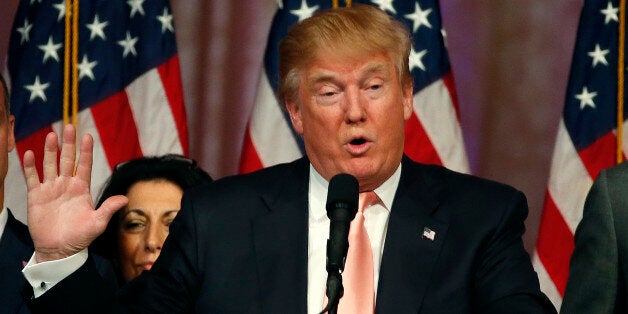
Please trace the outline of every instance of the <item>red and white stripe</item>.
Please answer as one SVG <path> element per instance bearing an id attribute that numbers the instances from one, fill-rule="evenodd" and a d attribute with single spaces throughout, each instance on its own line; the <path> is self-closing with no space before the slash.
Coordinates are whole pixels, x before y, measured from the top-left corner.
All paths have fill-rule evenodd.
<path id="1" fill-rule="evenodd" d="M 162 65 L 143 74 L 121 91 L 79 113 L 78 126 L 78 138 L 87 133 L 94 137 L 94 161 L 92 173 L 91 192 L 95 202 L 104 183 L 109 177 L 114 166 L 119 163 L 136 157 L 174 153 L 187 155 L 188 147 L 187 124 L 180 79 L 178 58 L 176 55 Z M 43 174 L 41 167 L 45 137 L 51 130 L 60 135 L 62 128 L 62 121 L 58 121 L 18 142 L 15 149 L 9 154 L 9 168 L 5 185 L 5 203 L 20 220 L 26 223 L 26 186 L 21 167 L 21 158 L 27 150 L 34 150 L 39 174 Z"/>
<path id="2" fill-rule="evenodd" d="M 291 161 L 301 157 L 301 152 L 293 135 L 290 124 L 285 118 L 282 112 L 282 105 L 279 104 L 269 83 L 266 75 L 262 75 L 258 89 L 255 105 L 246 129 L 240 165 L 240 173 L 248 173 L 266 167 L 280 163 Z"/>
<path id="3" fill-rule="evenodd" d="M 458 119 L 457 101 L 451 72 L 442 79 L 436 81 L 415 94 L 413 100 L 414 113 L 406 125 L 405 153 L 414 160 L 419 162 L 442 165 L 453 170 L 465 173 L 469 173 L 469 168 L 462 133 Z"/>
<path id="4" fill-rule="evenodd" d="M 616 136 L 614 132 L 610 132 L 580 152 L 574 147 L 563 120 L 561 120 L 553 155 L 546 197 L 539 229 L 539 233 L 533 258 L 533 265 L 539 276 L 542 291 L 548 296 L 557 309 L 560 309 L 569 273 L 569 263 L 574 247 L 574 234 L 582 216 L 584 204 L 587 194 L 600 170 L 613 166 L 615 162 L 615 146 Z M 628 146 L 628 141 L 623 141 L 624 152 Z M 624 125 L 624 139 L 628 134 Z"/>

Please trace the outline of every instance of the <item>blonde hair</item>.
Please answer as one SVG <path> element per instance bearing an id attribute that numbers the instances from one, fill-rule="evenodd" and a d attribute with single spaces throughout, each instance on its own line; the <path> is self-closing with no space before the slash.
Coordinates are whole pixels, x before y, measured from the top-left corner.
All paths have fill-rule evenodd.
<path id="1" fill-rule="evenodd" d="M 411 45 L 411 37 L 405 25 L 373 6 L 357 4 L 348 8 L 340 8 L 321 12 L 293 26 L 286 37 L 279 44 L 279 86 L 277 95 L 281 103 L 285 104 L 286 100 L 295 99 L 298 93 L 300 72 L 308 66 L 309 62 L 315 59 L 322 50 L 331 48 L 338 52 L 352 56 L 368 55 L 378 53 L 383 53 L 390 57 L 395 65 L 399 80 L 402 85 L 412 84 L 412 77 L 409 70 L 408 61 Z"/>

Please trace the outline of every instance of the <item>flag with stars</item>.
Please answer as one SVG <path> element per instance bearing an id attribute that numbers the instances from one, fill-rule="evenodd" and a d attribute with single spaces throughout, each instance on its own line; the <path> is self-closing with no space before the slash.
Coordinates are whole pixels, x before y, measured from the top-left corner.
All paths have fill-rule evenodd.
<path id="1" fill-rule="evenodd" d="M 411 158 L 419 162 L 443 165 L 451 169 L 468 173 L 468 163 L 458 119 L 458 113 L 454 82 L 445 45 L 438 0 L 373 0 L 352 2 L 374 5 L 406 24 L 413 37 L 413 45 L 409 62 L 411 72 L 414 78 L 414 113 L 406 125 L 405 153 Z M 293 160 L 305 154 L 302 141 L 292 128 L 288 115 L 281 108 L 275 96 L 278 79 L 278 43 L 287 33 L 290 26 L 309 17 L 317 11 L 332 8 L 332 0 L 285 0 L 280 2 L 273 20 L 265 54 L 263 73 L 260 82 L 255 105 L 246 129 L 239 172 L 245 173 L 276 164 Z"/>
<path id="2" fill-rule="evenodd" d="M 616 163 L 617 88 L 618 40 L 618 0 L 585 0 L 581 15 L 566 96 L 563 115 L 560 123 L 552 160 L 550 174 L 535 252 L 533 256 L 533 263 L 540 279 L 541 287 L 558 309 L 561 304 L 569 272 L 569 262 L 574 246 L 574 233 L 581 219 L 585 198 L 600 170 L 610 167 Z M 625 125 L 622 146 L 625 153 L 628 149 L 628 136 Z"/>
<path id="3" fill-rule="evenodd" d="M 168 0 L 111 0 L 107 1 L 80 0 L 78 33 L 78 100 L 79 104 L 78 135 L 90 133 L 95 139 L 92 193 L 95 197 L 117 163 L 136 157 L 169 153 L 188 154 L 187 126 L 171 10 Z M 5 200 L 7 206 L 17 211 L 20 218 L 25 218 L 26 185 L 22 175 L 20 158 L 28 148 L 34 151 L 40 168 L 43 155 L 43 144 L 47 132 L 55 131 L 59 134 L 62 129 L 63 99 L 64 30 L 65 0 L 22 0 L 17 11 L 11 35 L 8 60 L 11 88 L 11 111 L 16 116 L 15 129 L 17 148 L 11 153 Z"/>

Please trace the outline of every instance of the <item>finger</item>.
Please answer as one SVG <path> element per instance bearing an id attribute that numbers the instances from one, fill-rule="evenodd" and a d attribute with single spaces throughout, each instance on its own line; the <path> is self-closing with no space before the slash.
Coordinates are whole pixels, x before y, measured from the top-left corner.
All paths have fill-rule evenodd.
<path id="1" fill-rule="evenodd" d="M 93 162 L 93 139 L 91 135 L 85 134 L 82 138 L 80 148 L 80 152 L 76 175 L 80 179 L 86 181 L 89 187 L 91 180 L 91 174 Z"/>
<path id="2" fill-rule="evenodd" d="M 70 177 L 74 174 L 74 170 L 76 158 L 76 131 L 73 125 L 69 124 L 64 127 L 60 161 L 59 162 L 59 176 L 65 176 Z"/>
<path id="3" fill-rule="evenodd" d="M 94 213 L 97 217 L 96 216 L 96 221 L 99 227 L 103 232 L 114 213 L 120 209 L 128 204 L 128 197 L 121 195 L 116 195 L 108 198 L 104 201 L 101 205 Z"/>
<path id="4" fill-rule="evenodd" d="M 51 180 L 54 180 L 57 176 L 57 160 L 58 140 L 57 135 L 53 132 L 51 132 L 46 136 L 44 149 L 43 170 L 43 176 L 44 182 Z"/>
<path id="5" fill-rule="evenodd" d="M 30 191 L 38 187 L 40 184 L 39 176 L 35 164 L 35 157 L 33 151 L 29 150 L 25 152 L 23 159 L 24 174 L 27 186 L 27 190 Z"/>

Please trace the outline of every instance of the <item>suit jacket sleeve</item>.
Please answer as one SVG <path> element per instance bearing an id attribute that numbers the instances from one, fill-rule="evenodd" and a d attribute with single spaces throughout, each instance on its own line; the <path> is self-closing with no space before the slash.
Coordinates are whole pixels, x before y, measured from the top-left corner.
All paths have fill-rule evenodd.
<path id="1" fill-rule="evenodd" d="M 33 298 L 33 292 L 31 287 L 28 283 L 24 286 L 23 295 L 27 302 L 27 304 L 32 313 L 66 313 L 70 314 L 77 313 L 117 313 L 122 311 L 116 300 L 116 293 L 118 286 L 111 268 L 110 264 L 98 257 L 90 256 L 84 265 L 67 277 L 41 296 L 37 298 Z"/>
<path id="2" fill-rule="evenodd" d="M 616 204 L 616 198 L 626 198 L 626 192 L 612 190 L 618 187 L 626 187 L 620 182 L 614 182 L 612 178 L 607 171 L 602 171 L 593 185 L 586 199 L 582 218 L 575 235 L 575 247 L 570 264 L 570 273 L 560 313 L 626 313 L 625 283 L 622 279 L 619 262 L 622 249 L 618 248 L 618 242 L 627 240 L 618 239 L 616 211 L 625 211 L 628 207 L 614 208 Z M 623 229 L 627 226 L 624 221 Z M 627 248 L 623 248 L 624 253 Z"/>
<path id="3" fill-rule="evenodd" d="M 538 279 L 531 265 L 529 256 L 524 249 L 521 238 L 525 230 L 524 221 L 527 215 L 527 205 L 524 195 L 518 192 L 514 200 L 503 205 L 510 207 L 503 211 L 503 216 L 479 257 L 474 290 L 479 312 L 486 313 L 556 313 L 555 309 L 549 300 L 539 289 Z"/>

